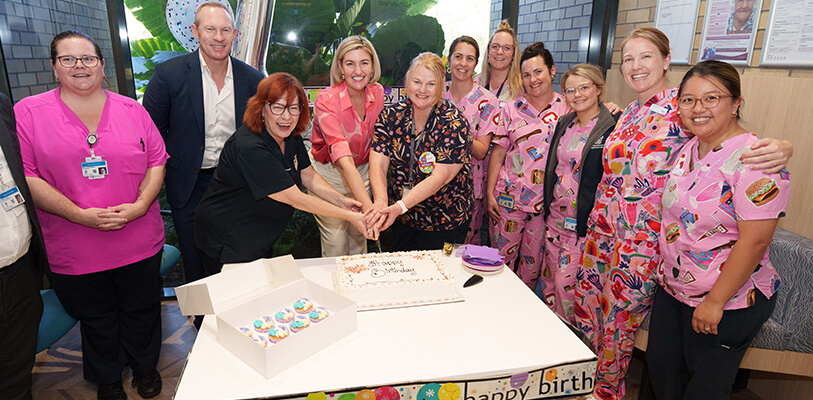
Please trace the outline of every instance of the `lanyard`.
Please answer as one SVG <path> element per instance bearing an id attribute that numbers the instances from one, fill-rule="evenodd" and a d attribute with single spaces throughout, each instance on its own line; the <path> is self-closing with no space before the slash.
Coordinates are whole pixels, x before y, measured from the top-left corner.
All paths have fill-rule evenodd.
<path id="1" fill-rule="evenodd" d="M 416 141 L 419 146 L 425 132 L 422 130 L 420 135 L 417 136 L 415 126 L 416 124 L 413 115 L 412 120 L 412 124 L 410 132 L 410 160 L 408 180 L 408 184 L 411 185 L 413 184 L 414 169 L 415 153 L 415 149 Z"/>
<path id="2" fill-rule="evenodd" d="M 87 135 L 86 140 L 90 148 L 90 153 L 91 157 L 95 157 L 95 153 L 93 147 L 97 142 L 98 141 L 98 137 L 95 130 L 93 130 Z"/>

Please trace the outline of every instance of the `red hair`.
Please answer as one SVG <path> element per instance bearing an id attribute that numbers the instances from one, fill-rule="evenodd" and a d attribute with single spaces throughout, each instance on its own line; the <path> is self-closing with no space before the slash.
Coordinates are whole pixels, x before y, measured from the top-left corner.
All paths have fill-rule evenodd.
<path id="1" fill-rule="evenodd" d="M 260 135 L 265 127 L 262 115 L 262 111 L 265 103 L 274 103 L 283 97 L 286 97 L 288 105 L 299 103 L 302 107 L 302 111 L 299 116 L 293 135 L 298 135 L 305 131 L 310 123 L 309 106 L 305 92 L 299 80 L 295 77 L 287 73 L 279 72 L 270 75 L 262 80 L 258 85 L 256 94 L 248 100 L 247 106 L 243 119 L 244 124 L 254 133 Z"/>

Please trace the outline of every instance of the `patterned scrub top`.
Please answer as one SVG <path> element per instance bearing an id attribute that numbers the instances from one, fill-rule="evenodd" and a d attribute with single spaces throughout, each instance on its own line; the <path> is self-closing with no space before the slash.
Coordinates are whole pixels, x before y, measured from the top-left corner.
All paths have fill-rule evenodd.
<path id="1" fill-rule="evenodd" d="M 375 83 L 366 87 L 365 115 L 361 117 L 357 115 L 347 91 L 346 82 L 324 89 L 317 98 L 314 104 L 313 130 L 310 138 L 314 159 L 324 164 L 333 163 L 345 156 L 351 156 L 356 166 L 367 163 L 372 140 L 375 121 L 384 106 L 384 95 L 382 85 Z"/>
<path id="2" fill-rule="evenodd" d="M 663 197 L 663 226 L 661 230 L 660 245 L 662 260 L 657 271 L 658 281 L 674 298 L 694 308 L 703 301 L 718 278 L 726 260 L 738 238 L 738 220 L 776 219 L 785 215 L 790 195 L 790 175 L 785 169 L 772 175 L 751 169 L 740 162 L 741 154 L 750 150 L 750 146 L 759 139 L 756 135 L 745 133 L 727 140 L 708 153 L 703 159 L 698 159 L 698 138 L 693 138 L 680 152 L 665 187 Z M 769 299 L 778 289 L 780 280 L 769 259 L 769 253 L 767 249 L 759 265 L 748 280 L 723 308 L 727 310 L 746 308 L 754 304 L 754 291 L 759 290 Z"/>
<path id="3" fill-rule="evenodd" d="M 495 197 L 507 196 L 513 199 L 514 208 L 524 212 L 537 213 L 542 211 L 544 204 L 544 178 L 550 141 L 559 117 L 570 112 L 563 95 L 554 92 L 553 98 L 545 109 L 538 111 L 522 96 L 504 105 L 502 115 L 503 125 L 498 127 L 497 132 L 491 142 L 507 149 L 505 161 L 499 173 L 494 193 Z"/>
<path id="4" fill-rule="evenodd" d="M 559 142 L 557 153 L 558 163 L 555 171 L 560 180 L 554 184 L 553 197 L 550 207 L 550 214 L 548 218 L 548 228 L 561 232 L 565 230 L 564 223 L 566 217 L 576 219 L 576 211 L 575 204 L 578 197 L 579 183 L 579 171 L 582 154 L 587 138 L 597 123 L 597 118 L 593 118 L 583 129 L 578 123 L 578 119 L 574 119 L 566 129 Z"/>
<path id="5" fill-rule="evenodd" d="M 453 179 L 435 193 L 413 207 L 405 214 L 398 217 L 398 221 L 414 229 L 426 231 L 448 231 L 469 223 L 474 203 L 471 161 L 471 149 L 472 139 L 469 126 L 463 114 L 449 101 L 442 99 L 431 110 L 423 131 L 416 137 L 412 137 L 413 114 L 411 101 L 407 99 L 385 108 L 380 114 L 376 122 L 372 150 L 389 158 L 390 180 L 388 186 L 388 194 L 390 205 L 403 197 L 403 189 L 415 186 L 430 175 L 436 163 L 447 164 L 462 164 L 463 166 Z M 414 140 L 414 152 L 411 148 Z M 412 172 L 410 180 L 410 165 Z"/>
<path id="6" fill-rule="evenodd" d="M 500 115 L 501 101 L 489 91 L 476 84 L 473 88 L 455 105 L 468 121 L 473 135 L 473 140 L 485 135 L 494 134 L 501 123 Z M 486 175 L 490 154 L 490 150 L 488 155 L 481 160 L 472 157 L 472 163 L 473 181 L 475 198 L 480 199 L 484 197 L 486 186 Z M 454 100 L 449 90 L 451 82 L 447 82 L 443 97 L 454 104 Z"/>
<path id="7" fill-rule="evenodd" d="M 688 138 L 681 128 L 677 111 L 677 88 L 666 90 L 654 96 L 641 107 L 637 99 L 625 109 L 615 128 L 606 141 L 604 149 L 604 173 L 597 190 L 596 201 L 588 224 L 589 228 L 601 234 L 622 239 L 658 242 L 661 224 L 661 196 L 674 157 Z"/>

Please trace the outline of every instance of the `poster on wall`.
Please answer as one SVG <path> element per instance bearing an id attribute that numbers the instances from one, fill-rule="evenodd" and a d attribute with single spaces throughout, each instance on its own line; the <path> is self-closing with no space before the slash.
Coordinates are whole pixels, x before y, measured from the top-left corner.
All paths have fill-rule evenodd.
<path id="1" fill-rule="evenodd" d="M 657 6 L 655 21 L 655 27 L 663 32 L 669 39 L 671 50 L 672 60 L 672 64 L 689 64 L 691 60 L 692 49 L 693 47 L 697 22 L 697 17 L 700 5 L 700 0 L 659 0 Z"/>
<path id="2" fill-rule="evenodd" d="M 761 55 L 760 66 L 813 66 L 813 4 L 807 0 L 773 0 L 768 20 L 766 32 Z"/>
<path id="3" fill-rule="evenodd" d="M 728 62 L 732 64 L 743 65 L 750 64 L 759 21 L 759 16 L 762 5 L 762 0 L 707 0 L 702 37 L 699 53 L 699 61 L 714 59 Z"/>

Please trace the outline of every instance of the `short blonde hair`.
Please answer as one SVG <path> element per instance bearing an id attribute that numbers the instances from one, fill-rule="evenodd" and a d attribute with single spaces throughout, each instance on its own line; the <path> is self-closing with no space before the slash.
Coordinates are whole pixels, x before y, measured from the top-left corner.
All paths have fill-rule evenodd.
<path id="1" fill-rule="evenodd" d="M 194 21 L 195 26 L 199 26 L 200 23 L 198 13 L 203 9 L 209 7 L 216 8 L 220 8 L 226 11 L 230 17 L 232 22 L 232 28 L 236 27 L 235 26 L 235 19 L 233 11 L 230 7 L 223 4 L 217 1 L 206 1 L 208 2 L 201 3 L 196 9 Z"/>
<path id="2" fill-rule="evenodd" d="M 406 74 L 407 83 L 410 80 L 413 74 L 418 67 L 424 67 L 430 70 L 434 76 L 436 83 L 436 92 L 434 104 L 440 101 L 441 97 L 442 97 L 445 83 L 445 74 L 446 70 L 443 62 L 439 56 L 431 52 L 422 52 L 412 60 L 409 68 Z"/>
<path id="3" fill-rule="evenodd" d="M 578 76 L 590 80 L 599 90 L 598 101 L 602 102 L 605 91 L 606 83 L 603 75 L 604 75 L 600 68 L 594 65 L 586 63 L 582 63 L 574 66 L 567 70 L 560 80 L 560 87 L 563 94 L 566 88 L 566 80 L 572 76 Z"/>
<path id="4" fill-rule="evenodd" d="M 369 40 L 361 36 L 351 36 L 343 40 L 339 45 L 331 62 L 330 75 L 330 85 L 335 86 L 341 84 L 344 80 L 341 70 L 341 64 L 346 54 L 351 51 L 359 49 L 363 49 L 370 55 L 373 66 L 373 73 L 369 80 L 368 84 L 372 84 L 377 82 L 381 75 L 381 68 L 378 56 L 374 47 Z"/>

